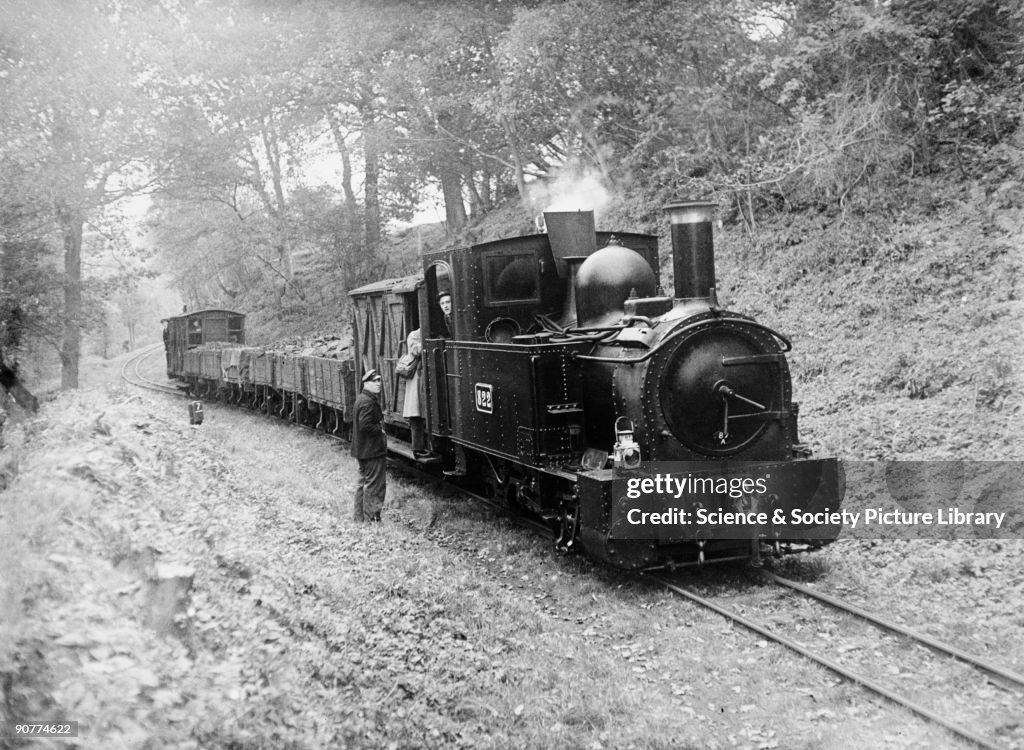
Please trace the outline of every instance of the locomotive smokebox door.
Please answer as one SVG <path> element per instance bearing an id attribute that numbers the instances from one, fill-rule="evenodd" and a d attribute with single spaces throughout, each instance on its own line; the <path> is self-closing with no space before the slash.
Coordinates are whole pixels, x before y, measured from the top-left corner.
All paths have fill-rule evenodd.
<path id="1" fill-rule="evenodd" d="M 199 400 L 194 400 L 189 403 L 189 416 L 191 425 L 199 425 L 203 423 L 204 415 L 202 402 Z"/>

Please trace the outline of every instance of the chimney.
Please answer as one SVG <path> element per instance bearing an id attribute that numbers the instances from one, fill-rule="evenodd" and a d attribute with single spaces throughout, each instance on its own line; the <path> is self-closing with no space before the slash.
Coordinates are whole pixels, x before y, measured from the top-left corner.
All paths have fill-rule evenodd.
<path id="1" fill-rule="evenodd" d="M 688 201 L 669 205 L 664 208 L 669 214 L 673 252 L 673 262 L 675 293 L 676 299 L 714 299 L 716 288 L 712 224 L 716 203 L 705 201 Z"/>

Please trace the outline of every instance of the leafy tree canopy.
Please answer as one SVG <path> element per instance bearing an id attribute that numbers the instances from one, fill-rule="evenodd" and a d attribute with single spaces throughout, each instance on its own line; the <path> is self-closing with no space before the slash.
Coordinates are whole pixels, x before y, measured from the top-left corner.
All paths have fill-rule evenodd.
<path id="1" fill-rule="evenodd" d="M 411 219 L 424 193 L 439 194 L 451 233 L 513 196 L 529 202 L 530 184 L 554 180 L 569 167 L 615 192 L 643 191 L 651 206 L 671 195 L 713 195 L 753 231 L 764 210 L 864 206 L 909 175 L 947 170 L 976 179 L 1008 179 L 1023 166 L 1018 143 L 1024 83 L 1024 9 L 1004 0 L 853 2 L 826 0 L 668 2 L 664 0 L 417 1 L 121 0 L 68 3 L 52 0 L 10 0 L 0 36 L 0 171 L 0 215 L 6 279 L 28 279 L 20 308 L 31 312 L 60 348 L 68 385 L 75 384 L 79 339 L 107 290 L 83 276 L 82 260 L 120 245 L 109 216 L 120 198 L 143 189 L 154 193 L 151 220 L 162 260 L 192 304 L 227 304 L 269 298 L 277 311 L 314 306 L 308 279 L 328 273 L 340 291 L 373 278 L 387 262 L 385 232 L 393 222 Z"/>

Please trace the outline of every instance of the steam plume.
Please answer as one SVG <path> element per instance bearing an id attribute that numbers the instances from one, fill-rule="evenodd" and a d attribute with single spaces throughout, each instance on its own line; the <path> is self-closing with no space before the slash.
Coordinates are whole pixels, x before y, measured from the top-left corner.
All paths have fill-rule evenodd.
<path id="1" fill-rule="evenodd" d="M 598 218 L 612 201 L 612 195 L 602 182 L 597 171 L 570 167 L 560 171 L 552 178 L 531 183 L 528 187 L 529 207 L 532 212 L 554 211 L 592 210 Z"/>

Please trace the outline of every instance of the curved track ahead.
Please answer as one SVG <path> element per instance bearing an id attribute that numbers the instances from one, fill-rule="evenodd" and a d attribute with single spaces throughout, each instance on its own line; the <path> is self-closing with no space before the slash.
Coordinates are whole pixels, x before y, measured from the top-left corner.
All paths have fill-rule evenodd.
<path id="1" fill-rule="evenodd" d="M 157 343 L 133 353 L 123 364 L 121 370 L 121 376 L 124 381 L 132 385 L 154 391 L 176 395 L 181 395 L 182 391 L 176 387 L 165 383 L 160 383 L 145 376 L 140 370 L 141 364 L 155 354 L 164 350 L 164 344 Z"/>
<path id="2" fill-rule="evenodd" d="M 859 674 L 824 656 L 743 616 L 709 599 L 656 576 L 647 574 L 647 578 L 679 596 L 705 607 L 742 626 L 809 659 L 848 680 L 854 682 L 932 722 L 936 723 L 962 739 L 981 747 L 1000 750 L 1001 746 L 991 739 L 957 723 L 948 720 L 936 712 L 892 690 L 872 679 Z M 855 615 L 877 626 L 899 634 L 929 648 L 955 657 L 973 666 L 1000 677 L 1013 684 L 1024 687 L 1024 676 L 969 655 L 956 648 L 865 611 L 840 599 L 814 591 L 798 583 L 764 572 L 765 579 L 813 598 L 839 610 Z"/>

